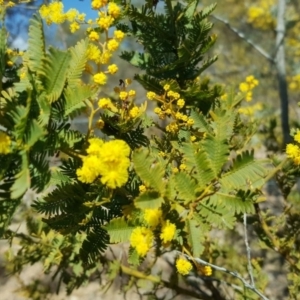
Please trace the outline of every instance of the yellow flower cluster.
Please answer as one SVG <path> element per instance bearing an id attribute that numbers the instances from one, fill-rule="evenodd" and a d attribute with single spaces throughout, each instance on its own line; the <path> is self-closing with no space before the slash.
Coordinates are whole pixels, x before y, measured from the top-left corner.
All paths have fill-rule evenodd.
<path id="1" fill-rule="evenodd" d="M 298 167 L 300 164 L 300 148 L 297 144 L 293 144 L 291 143 L 286 145 L 286 151 L 287 157 L 292 159 L 295 165 L 296 164 Z M 299 145 L 300 143 L 300 130 L 298 129 L 297 129 L 293 137 L 295 142 L 297 142 Z"/>
<path id="2" fill-rule="evenodd" d="M 144 222 L 144 227 L 137 227 L 132 233 L 130 239 L 130 245 L 137 251 L 138 255 L 142 257 L 146 255 L 152 245 L 154 237 L 152 232 L 162 223 L 161 229 L 160 238 L 162 242 L 165 246 L 174 239 L 176 231 L 176 225 L 167 220 L 164 222 L 162 217 L 162 213 L 161 209 L 145 209 L 143 214 Z M 140 186 L 140 192 L 144 192 L 146 190 L 146 186 Z"/>
<path id="3" fill-rule="evenodd" d="M 247 16 L 247 22 L 253 26 L 254 28 L 258 28 L 264 30 L 274 29 L 276 25 L 276 20 L 271 11 L 272 7 L 275 3 L 274 0 L 261 0 L 258 6 L 252 6 L 248 9 Z"/>
<path id="4" fill-rule="evenodd" d="M 252 100 L 252 91 L 259 83 L 259 81 L 252 75 L 248 76 L 247 75 L 245 82 L 243 82 L 239 85 L 239 89 L 241 92 L 246 94 L 245 97 L 246 101 L 248 102 Z"/>
<path id="5" fill-rule="evenodd" d="M 170 84 L 165 84 L 163 88 L 165 91 L 164 95 L 160 96 L 151 91 L 147 93 L 147 98 L 150 100 L 155 100 L 163 105 L 154 109 L 154 113 L 158 115 L 159 118 L 163 120 L 167 117 L 171 117 L 175 120 L 166 126 L 166 131 L 171 133 L 175 133 L 183 126 L 191 126 L 194 124 L 194 120 L 187 115 L 186 115 L 179 111 L 184 107 L 185 103 L 184 99 L 180 98 L 180 93 L 170 90 Z"/>
<path id="6" fill-rule="evenodd" d="M 10 153 L 11 149 L 11 140 L 10 136 L 5 133 L 6 132 L 0 131 L 0 154 L 6 154 Z"/>
<path id="7" fill-rule="evenodd" d="M 176 260 L 176 268 L 179 274 L 186 275 L 188 275 L 192 269 L 193 267 L 191 263 L 187 260 L 184 258 L 181 257 Z"/>
<path id="8" fill-rule="evenodd" d="M 101 183 L 108 186 L 109 188 L 114 189 L 123 185 L 128 181 L 128 168 L 130 164 L 129 154 L 130 156 L 130 147 L 122 140 L 114 140 L 106 142 L 98 138 L 91 138 L 89 141 L 89 146 L 87 149 L 87 156 L 83 157 L 83 166 L 77 170 L 76 174 L 81 182 L 92 183 L 98 178 L 100 178 Z"/>
<path id="9" fill-rule="evenodd" d="M 144 219 L 147 224 L 151 227 L 157 227 L 161 221 L 162 215 L 162 211 L 159 209 L 145 209 L 144 214 Z"/>
<path id="10" fill-rule="evenodd" d="M 85 14 L 80 14 L 77 10 L 72 8 L 68 12 L 64 13 L 63 9 L 64 9 L 63 3 L 61 2 L 55 1 L 53 2 L 52 2 L 48 5 L 42 5 L 39 11 L 43 19 L 45 19 L 46 22 L 49 26 L 53 23 L 58 24 L 65 23 L 63 22 L 67 21 L 71 22 L 70 27 L 70 29 L 72 33 L 76 31 L 80 28 L 79 22 L 84 22 L 85 18 Z"/>
<path id="11" fill-rule="evenodd" d="M 140 257 L 144 257 L 147 254 L 151 247 L 153 243 L 154 237 L 151 229 L 144 227 L 138 227 L 133 230 L 133 231 L 130 237 L 130 244 L 137 252 Z"/>

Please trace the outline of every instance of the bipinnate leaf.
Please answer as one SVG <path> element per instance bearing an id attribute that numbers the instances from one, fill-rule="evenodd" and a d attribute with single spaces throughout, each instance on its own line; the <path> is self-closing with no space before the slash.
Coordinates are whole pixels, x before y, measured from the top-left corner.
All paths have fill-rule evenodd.
<path id="1" fill-rule="evenodd" d="M 44 67 L 42 62 L 45 56 L 45 42 L 43 28 L 43 23 L 39 15 L 34 15 L 32 19 L 30 21 L 28 37 L 28 47 L 26 55 L 28 55 L 28 63 L 29 67 L 32 72 L 38 73 L 43 70 L 43 66 Z"/>
<path id="2" fill-rule="evenodd" d="M 203 253 L 204 249 L 203 243 L 204 239 L 204 237 L 201 231 L 201 228 L 197 221 L 192 219 L 187 219 L 186 222 L 187 230 L 189 234 L 188 237 L 190 244 L 192 248 L 193 254 L 194 257 L 198 257 Z"/>
<path id="3" fill-rule="evenodd" d="M 164 190 L 165 184 L 163 179 L 165 172 L 164 166 L 154 161 L 149 154 L 149 151 L 145 148 L 141 148 L 133 152 L 132 160 L 134 165 L 134 169 L 142 181 L 148 186 L 161 193 L 162 194 Z"/>
<path id="4" fill-rule="evenodd" d="M 45 90 L 47 94 L 47 98 L 50 103 L 54 102 L 58 100 L 61 94 L 66 83 L 67 73 L 69 69 L 69 63 L 71 59 L 71 54 L 66 51 L 62 51 L 58 49 L 51 47 L 47 56 L 44 61 L 44 69 L 42 73 L 42 82 L 43 80 Z"/>
<path id="5" fill-rule="evenodd" d="M 254 161 L 254 152 L 247 151 L 237 156 L 237 158 L 233 161 L 233 165 L 229 172 L 224 174 L 220 180 L 222 186 L 227 189 L 244 189 L 248 186 L 260 180 L 267 175 L 268 170 L 265 167 L 265 161 Z"/>
<path id="6" fill-rule="evenodd" d="M 33 146 L 45 133 L 43 128 L 34 118 L 30 123 L 30 128 L 28 132 L 28 138 L 26 142 L 26 146 L 29 148 Z"/>
<path id="7" fill-rule="evenodd" d="M 202 200 L 199 204 L 199 214 L 207 223 L 211 224 L 211 226 L 219 228 L 224 228 L 233 229 L 234 225 L 235 225 L 236 219 L 233 211 L 227 208 L 222 205 L 219 205 L 210 200 L 210 198 L 206 198 L 208 199 Z"/>
<path id="8" fill-rule="evenodd" d="M 29 173 L 27 154 L 28 153 L 24 152 L 22 154 L 22 167 L 21 171 L 17 174 L 15 176 L 15 181 L 11 188 L 11 197 L 12 199 L 16 199 L 22 196 L 27 190 L 30 186 L 30 171 Z"/>
<path id="9" fill-rule="evenodd" d="M 72 119 L 78 115 L 86 106 L 85 100 L 92 96 L 95 92 L 93 88 L 87 85 L 80 84 L 82 85 L 76 85 L 78 86 L 72 88 L 68 86 L 68 87 L 64 89 L 64 95 L 66 100 L 65 109 L 65 116 L 71 117 Z"/>
<path id="10" fill-rule="evenodd" d="M 231 211 L 235 214 L 246 213 L 254 213 L 254 209 L 253 200 L 251 197 L 247 197 L 247 196 L 244 191 L 240 191 L 240 193 L 234 194 L 229 194 L 225 192 L 219 191 L 210 197 L 210 203 L 215 205 Z"/>
<path id="11" fill-rule="evenodd" d="M 69 50 L 71 54 L 71 59 L 67 73 L 67 78 L 68 86 L 72 89 L 77 87 L 79 82 L 81 79 L 83 71 L 84 71 L 87 60 L 87 56 L 86 53 L 88 46 L 88 40 L 86 39 L 82 39 L 73 47 Z"/>
<path id="12" fill-rule="evenodd" d="M 130 238 L 132 232 L 135 227 L 131 226 L 129 226 L 123 218 L 116 218 L 112 220 L 105 226 L 103 226 L 107 231 L 110 237 L 110 243 L 128 242 Z"/>
<path id="13" fill-rule="evenodd" d="M 229 152 L 229 148 L 226 140 L 222 140 L 214 137 L 215 136 L 210 136 L 205 138 L 205 140 L 201 143 L 206 154 L 209 164 L 210 168 L 213 172 L 215 177 L 219 176 L 222 170 L 222 168 L 227 161 L 228 156 Z"/>
<path id="14" fill-rule="evenodd" d="M 204 116 L 202 113 L 195 111 L 197 110 L 192 109 L 190 115 L 193 120 L 194 120 L 194 124 L 193 127 L 199 129 L 200 132 L 210 132 L 210 128 L 209 125 Z"/>
<path id="15" fill-rule="evenodd" d="M 161 206 L 164 201 L 164 200 L 157 191 L 146 191 L 138 196 L 134 201 L 136 207 L 142 209 L 155 209 L 161 207 Z"/>
<path id="16" fill-rule="evenodd" d="M 200 190 L 205 188 L 207 184 L 209 184 L 212 180 L 216 178 L 216 177 L 210 166 L 209 162 L 207 158 L 207 154 L 197 146 L 192 143 L 184 143 L 181 150 L 183 154 L 187 168 L 187 170 L 191 176 L 197 180 L 197 189 Z"/>
<path id="17" fill-rule="evenodd" d="M 195 194 L 195 190 L 197 189 L 197 185 L 195 181 L 190 176 L 183 172 L 179 172 L 173 176 L 175 183 L 176 190 L 178 191 L 178 198 L 184 200 L 185 203 L 188 203 L 194 201 L 196 197 Z"/>

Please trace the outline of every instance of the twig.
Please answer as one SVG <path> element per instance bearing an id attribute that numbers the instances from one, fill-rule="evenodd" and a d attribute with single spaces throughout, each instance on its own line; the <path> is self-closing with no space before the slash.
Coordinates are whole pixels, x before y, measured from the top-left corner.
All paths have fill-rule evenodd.
<path id="1" fill-rule="evenodd" d="M 245 240 L 244 238 L 247 254 L 248 267 L 247 267 L 251 283 L 251 284 L 255 289 L 255 284 L 253 274 L 253 270 L 251 262 L 251 249 L 249 245 L 248 239 L 247 228 L 247 215 L 248 214 L 244 213 L 244 228 Z"/>
<path id="2" fill-rule="evenodd" d="M 271 62 L 274 63 L 274 58 L 269 55 L 266 51 L 259 46 L 257 45 L 251 40 L 244 35 L 245 34 L 239 31 L 239 30 L 235 28 L 226 20 L 220 17 L 215 15 L 211 15 L 213 18 L 227 26 L 228 28 L 247 43 L 252 46 L 255 50 L 265 58 Z"/>
<path id="3" fill-rule="evenodd" d="M 209 266 L 214 269 L 231 275 L 237 278 L 242 282 L 245 287 L 251 290 L 259 296 L 264 300 L 269 300 L 267 297 L 262 294 L 262 292 L 261 292 L 251 284 L 250 284 L 237 272 L 231 271 L 223 267 L 220 267 L 216 265 L 209 263 L 206 261 L 199 258 L 195 258 L 190 256 L 186 254 L 184 254 L 178 251 L 175 251 L 179 254 L 178 255 L 184 256 L 189 259 L 193 261 L 195 261 L 206 266 Z"/>

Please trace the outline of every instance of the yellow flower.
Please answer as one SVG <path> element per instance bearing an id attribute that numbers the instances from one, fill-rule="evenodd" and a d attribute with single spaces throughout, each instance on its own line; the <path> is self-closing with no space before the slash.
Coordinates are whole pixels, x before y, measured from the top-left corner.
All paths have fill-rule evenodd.
<path id="1" fill-rule="evenodd" d="M 177 105 L 181 108 L 185 105 L 185 101 L 184 100 L 180 98 L 180 99 L 177 100 Z"/>
<path id="2" fill-rule="evenodd" d="M 100 7 L 104 7 L 107 4 L 108 0 L 92 0 L 92 1 L 91 5 L 92 9 L 96 10 L 102 8 Z"/>
<path id="3" fill-rule="evenodd" d="M 102 72 L 95 74 L 93 77 L 94 82 L 99 84 L 100 85 L 105 85 L 107 81 L 107 76 Z"/>
<path id="4" fill-rule="evenodd" d="M 119 95 L 120 99 L 123 100 L 123 101 L 127 99 L 128 95 L 129 94 L 125 91 L 121 91 Z"/>
<path id="5" fill-rule="evenodd" d="M 156 227 L 160 222 L 162 215 L 162 211 L 159 209 L 145 209 L 144 214 L 144 219 L 147 224 L 152 227 Z"/>
<path id="6" fill-rule="evenodd" d="M 87 58 L 89 60 L 96 61 L 94 62 L 99 63 L 101 58 L 101 54 L 100 50 L 97 46 L 93 44 L 89 44 L 86 52 Z"/>
<path id="7" fill-rule="evenodd" d="M 65 16 L 68 21 L 70 22 L 74 22 L 79 12 L 76 9 L 72 8 L 67 12 L 66 12 Z"/>
<path id="8" fill-rule="evenodd" d="M 211 276 L 212 274 L 212 268 L 210 266 L 206 266 L 203 268 L 203 272 L 205 276 Z"/>
<path id="9" fill-rule="evenodd" d="M 89 38 L 91 41 L 95 41 L 99 40 L 99 34 L 95 31 L 91 31 L 89 34 Z"/>
<path id="10" fill-rule="evenodd" d="M 128 96 L 131 97 L 135 97 L 136 95 L 136 91 L 135 90 L 131 90 L 128 92 Z"/>
<path id="11" fill-rule="evenodd" d="M 109 61 L 112 55 L 109 51 L 105 51 L 99 58 L 99 59 L 102 64 L 106 64 L 110 62 Z"/>
<path id="12" fill-rule="evenodd" d="M 113 24 L 114 20 L 114 18 L 110 16 L 99 16 L 101 17 L 97 20 L 97 24 L 102 28 L 106 30 L 108 30 L 109 27 Z"/>
<path id="13" fill-rule="evenodd" d="M 194 120 L 192 118 L 188 118 L 187 123 L 187 125 L 191 126 L 194 125 Z"/>
<path id="14" fill-rule="evenodd" d="M 87 150 L 88 155 L 83 158 L 83 166 L 76 171 L 79 180 L 86 183 L 91 183 L 95 181 L 101 175 L 100 181 L 101 179 L 102 184 L 106 185 L 110 188 L 115 189 L 116 187 L 120 187 L 126 183 L 128 179 L 128 168 L 130 164 L 129 156 L 130 152 L 130 148 L 124 141 L 120 140 L 115 140 L 104 143 L 101 139 L 95 138 L 89 140 L 90 145 Z"/>
<path id="15" fill-rule="evenodd" d="M 286 149 L 286 151 L 287 157 L 291 158 L 295 158 L 299 156 L 300 156 L 300 150 L 299 146 L 292 144 L 287 144 Z"/>
<path id="16" fill-rule="evenodd" d="M 150 92 L 147 93 L 147 97 L 150 101 L 151 100 L 155 99 L 156 95 L 155 93 L 150 91 Z"/>
<path id="17" fill-rule="evenodd" d="M 113 65 L 109 65 L 108 68 L 108 72 L 111 74 L 115 74 L 118 70 L 118 68 L 116 64 L 111 64 Z"/>
<path id="18" fill-rule="evenodd" d="M 120 11 L 121 11 L 119 6 L 113 2 L 110 2 L 108 5 L 108 11 L 109 15 L 111 15 L 114 19 L 115 17 L 115 19 L 119 17 L 120 13 Z"/>
<path id="19" fill-rule="evenodd" d="M 170 242 L 174 237 L 176 231 L 176 227 L 175 224 L 171 223 L 170 222 L 168 219 L 167 221 L 162 228 L 162 230 L 160 236 L 160 237 L 164 244 L 165 243 Z"/>
<path id="20" fill-rule="evenodd" d="M 76 21 L 70 24 L 70 29 L 71 33 L 73 33 L 77 31 L 78 29 L 79 31 L 80 26 Z"/>
<path id="21" fill-rule="evenodd" d="M 183 275 L 188 275 L 189 273 L 192 269 L 192 264 L 187 260 L 183 258 L 178 258 L 176 261 L 176 268 L 178 272 L 179 273 Z"/>
<path id="22" fill-rule="evenodd" d="M 248 92 L 249 90 L 249 85 L 247 83 L 243 82 L 241 84 L 240 82 L 239 89 L 241 92 Z"/>
<path id="23" fill-rule="evenodd" d="M 11 140 L 9 136 L 5 132 L 1 131 L 0 132 L 0 154 L 6 154 L 10 153 L 11 149 L 10 148 L 11 144 Z"/>
<path id="24" fill-rule="evenodd" d="M 170 89 L 170 85 L 169 84 L 165 84 L 163 88 L 166 92 L 167 91 Z"/>
<path id="25" fill-rule="evenodd" d="M 133 230 L 131 235 L 130 238 L 130 245 L 134 248 L 135 248 L 139 256 L 143 257 L 147 254 L 151 247 L 153 243 L 153 234 L 151 230 L 147 228 L 143 227 L 138 227 Z"/>
<path id="26" fill-rule="evenodd" d="M 129 114 L 131 118 L 136 118 L 139 114 L 140 111 L 138 107 L 136 106 L 135 106 L 130 110 Z"/>
<path id="27" fill-rule="evenodd" d="M 195 136 L 190 136 L 190 141 L 193 142 L 197 139 L 196 138 Z"/>
<path id="28" fill-rule="evenodd" d="M 89 142 L 89 147 L 87 149 L 87 153 L 93 155 L 99 155 L 101 151 L 101 149 L 104 143 L 104 141 L 98 138 L 91 138 L 87 141 Z"/>
<path id="29" fill-rule="evenodd" d="M 139 190 L 141 193 L 146 191 L 146 186 L 144 185 L 140 185 L 139 188 Z"/>
<path id="30" fill-rule="evenodd" d="M 110 51 L 112 51 L 112 52 L 117 50 L 119 46 L 119 43 L 114 39 L 112 39 L 108 41 L 107 45 L 107 49 Z"/>
<path id="31" fill-rule="evenodd" d="M 111 100 L 108 98 L 101 98 L 100 100 L 99 98 L 98 104 L 99 108 L 106 109 L 104 108 L 109 108 L 112 104 Z"/>
<path id="32" fill-rule="evenodd" d="M 119 41 L 120 41 L 124 38 L 125 34 L 125 33 L 120 30 L 116 30 L 115 32 L 114 30 L 114 38 Z"/>
<path id="33" fill-rule="evenodd" d="M 155 109 L 154 107 L 154 111 L 156 114 L 160 114 L 162 112 L 161 108 L 157 107 Z"/>

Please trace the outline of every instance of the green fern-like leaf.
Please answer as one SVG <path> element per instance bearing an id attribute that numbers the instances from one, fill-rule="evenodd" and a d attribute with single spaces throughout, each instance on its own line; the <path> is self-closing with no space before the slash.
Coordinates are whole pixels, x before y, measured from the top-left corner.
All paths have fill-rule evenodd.
<path id="1" fill-rule="evenodd" d="M 134 168 L 141 180 L 147 185 L 157 191 L 163 194 L 165 183 L 163 182 L 163 178 L 165 170 L 163 165 L 156 163 L 155 165 L 153 160 L 149 154 L 148 150 L 144 148 L 137 150 L 133 152 L 132 159 L 134 166 Z"/>
<path id="2" fill-rule="evenodd" d="M 142 209 L 156 209 L 160 207 L 164 201 L 164 199 L 155 191 L 146 191 L 138 196 L 134 201 L 136 207 Z"/>
<path id="3" fill-rule="evenodd" d="M 86 53 L 88 46 L 88 40 L 86 39 L 82 39 L 84 40 L 79 41 L 74 47 L 70 48 L 71 58 L 72 56 L 69 66 L 67 74 L 67 79 L 68 85 L 70 89 L 77 88 L 78 84 L 81 80 L 82 74 L 85 68 L 85 63 L 86 65 L 87 59 Z"/>
<path id="4" fill-rule="evenodd" d="M 29 30 L 28 37 L 29 35 L 28 42 L 28 48 L 25 59 L 28 59 L 28 63 L 29 67 L 32 72 L 39 73 L 40 71 L 44 71 L 43 60 L 45 57 L 45 42 L 43 28 L 43 23 L 39 15 L 34 15 L 32 19 L 30 21 Z"/>
<path id="5" fill-rule="evenodd" d="M 191 143 L 184 143 L 181 151 L 183 153 L 187 170 L 191 175 L 191 176 L 197 180 L 198 184 L 198 190 L 204 189 L 212 180 L 216 178 L 216 176 L 211 168 L 209 161 L 205 152 L 198 148 L 198 146 Z"/>
<path id="6" fill-rule="evenodd" d="M 222 193 L 222 191 L 219 191 L 211 197 L 210 198 L 210 204 L 218 206 L 216 205 L 222 206 L 227 209 L 231 211 L 235 214 L 246 213 L 253 213 L 254 209 L 253 200 L 245 197 L 245 195 L 240 193 L 239 194 L 231 195 L 226 193 Z"/>
<path id="7" fill-rule="evenodd" d="M 78 82 L 75 87 L 71 88 L 71 86 L 68 86 L 64 91 L 64 95 L 66 102 L 64 107 L 65 111 L 64 115 L 73 119 L 82 112 L 83 109 L 87 107 L 85 101 L 90 97 L 94 95 L 95 91 L 91 86 L 83 85 L 78 85 Z"/>
<path id="8" fill-rule="evenodd" d="M 266 172 L 268 171 L 265 167 L 266 161 L 256 161 L 254 158 L 254 152 L 246 151 L 240 155 L 233 161 L 233 165 L 231 169 L 227 173 L 223 174 L 220 180 L 221 185 L 226 189 L 244 189 L 255 183 L 260 180 L 267 175 Z"/>
<path id="9" fill-rule="evenodd" d="M 71 53 L 57 49 L 51 47 L 47 56 L 44 60 L 44 68 L 43 72 L 39 72 L 42 74 L 42 80 L 44 84 L 45 91 L 47 94 L 47 98 L 50 103 L 57 101 L 61 94 L 66 83 L 67 75 L 69 69 L 69 65 L 71 58 Z"/>
<path id="10" fill-rule="evenodd" d="M 203 241 L 204 243 L 204 235 L 203 233 L 205 232 L 198 223 L 197 221 L 192 219 L 193 220 L 188 219 L 187 221 L 186 219 L 186 223 L 188 235 L 188 239 L 192 248 L 194 258 L 195 257 L 200 257 L 204 250 Z"/>
<path id="11" fill-rule="evenodd" d="M 208 123 L 205 118 L 203 114 L 198 112 L 197 111 L 193 109 L 190 114 L 192 119 L 194 120 L 194 124 L 193 127 L 199 129 L 200 132 L 207 132 L 207 133 L 211 132 L 211 130 Z"/>
<path id="12" fill-rule="evenodd" d="M 227 161 L 227 159 L 229 152 L 229 147 L 227 142 L 228 141 L 209 136 L 202 142 L 201 143 L 206 154 L 207 158 L 207 160 L 209 163 L 210 168 L 213 172 L 215 177 L 219 176 L 222 170 L 222 168 Z"/>
<path id="13" fill-rule="evenodd" d="M 86 240 L 83 242 L 80 254 L 83 260 L 84 261 L 92 263 L 99 259 L 101 253 L 105 251 L 109 242 L 109 237 L 107 233 L 103 228 L 99 227 L 94 229 L 92 232 L 88 234 Z"/>
<path id="14" fill-rule="evenodd" d="M 195 192 L 197 188 L 197 183 L 189 176 L 185 173 L 183 172 L 179 172 L 172 177 L 171 180 L 174 180 L 174 187 L 175 185 L 177 192 L 178 190 L 178 198 L 183 200 L 185 204 L 194 201 L 196 197 Z"/>
<path id="15" fill-rule="evenodd" d="M 107 231 L 110 237 L 110 243 L 128 242 L 130 238 L 130 236 L 132 232 L 135 227 L 128 225 L 124 219 L 122 218 L 117 218 L 112 220 L 105 226 L 104 227 Z"/>
<path id="16" fill-rule="evenodd" d="M 21 170 L 15 175 L 15 179 L 14 183 L 11 188 L 11 197 L 12 199 L 16 199 L 22 196 L 27 190 L 30 186 L 30 174 L 28 166 L 28 162 L 27 153 L 23 152 L 21 154 L 22 161 Z"/>
<path id="17" fill-rule="evenodd" d="M 224 228 L 233 229 L 234 226 L 236 221 L 236 217 L 234 216 L 234 212 L 221 205 L 219 205 L 219 206 L 214 203 L 210 202 L 210 199 L 204 199 L 199 205 L 199 214 L 201 217 L 203 219 L 213 227 L 216 227 L 221 229 Z"/>

